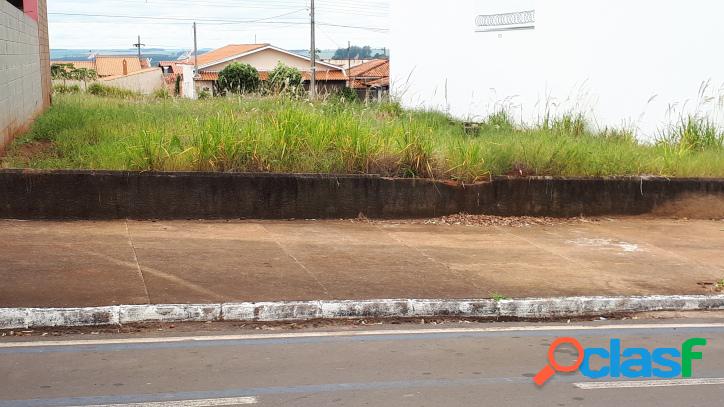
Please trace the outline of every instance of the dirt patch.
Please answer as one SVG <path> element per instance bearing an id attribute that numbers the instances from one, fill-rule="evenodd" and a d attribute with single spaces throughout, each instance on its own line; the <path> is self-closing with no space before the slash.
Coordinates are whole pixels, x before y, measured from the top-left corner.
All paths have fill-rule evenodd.
<path id="1" fill-rule="evenodd" d="M 37 140 L 15 146 L 9 152 L 14 162 L 26 165 L 30 164 L 37 157 L 53 155 L 56 153 L 55 145 L 52 141 L 44 140 Z"/>
<path id="2" fill-rule="evenodd" d="M 686 194 L 679 198 L 668 201 L 656 207 L 652 214 L 656 216 L 665 217 L 672 217 L 696 219 L 724 219 L 724 194 L 701 195 L 699 194 Z"/>
<path id="3" fill-rule="evenodd" d="M 357 222 L 368 222 L 378 224 L 408 224 L 466 226 L 471 226 L 492 227 L 496 226 L 507 227 L 526 227 L 589 223 L 597 223 L 601 219 L 584 217 L 568 218 L 536 217 L 506 217 L 487 215 L 474 215 L 461 213 L 463 214 L 458 214 L 434 218 L 422 219 L 400 220 L 371 220 L 361 217 L 355 220 Z"/>

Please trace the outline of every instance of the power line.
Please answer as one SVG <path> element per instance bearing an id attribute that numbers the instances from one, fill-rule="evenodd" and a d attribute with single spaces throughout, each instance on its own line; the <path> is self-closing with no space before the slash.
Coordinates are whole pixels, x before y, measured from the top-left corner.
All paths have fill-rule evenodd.
<path id="1" fill-rule="evenodd" d="M 235 20 L 216 18 L 205 18 L 169 17 L 143 16 L 121 15 L 94 14 L 80 13 L 72 13 L 50 12 L 49 15 L 84 17 L 109 18 L 118 18 L 163 21 L 181 21 L 192 22 L 194 21 L 220 23 L 247 24 L 291 24 L 304 25 L 309 24 L 306 22 L 284 21 L 268 21 L 277 17 L 270 17 L 254 20 Z M 339 24 L 317 22 L 318 25 L 331 27 L 357 29 L 381 32 L 389 32 L 387 28 L 360 26 Z"/>
<path id="2" fill-rule="evenodd" d="M 199 1 L 165 0 L 167 1 L 156 0 L 152 3 L 147 1 L 115 0 L 105 0 L 105 2 L 119 2 L 134 7 L 134 10 L 140 8 L 163 7 L 176 5 L 195 6 L 202 6 L 237 9 L 241 8 L 246 9 L 265 9 L 269 10 L 294 8 L 304 5 L 303 1 L 296 2 L 282 1 L 275 2 L 271 0 L 256 2 L 257 1 L 245 2 L 239 1 L 231 3 L 227 2 L 207 1 Z M 363 16 L 384 18 L 388 16 L 389 12 L 389 5 L 384 3 L 375 3 L 368 5 L 356 2 L 348 2 L 335 1 L 330 3 L 321 3 L 316 6 L 317 12 L 328 12 L 332 14 L 345 14 L 357 16 Z"/>

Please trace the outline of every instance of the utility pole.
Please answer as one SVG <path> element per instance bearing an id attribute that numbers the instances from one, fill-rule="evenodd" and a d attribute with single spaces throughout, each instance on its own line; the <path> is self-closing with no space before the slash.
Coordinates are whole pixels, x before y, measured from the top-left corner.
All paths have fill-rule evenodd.
<path id="1" fill-rule="evenodd" d="M 193 23 L 194 43 L 194 76 L 198 76 L 198 58 L 197 37 L 197 26 L 196 22 Z"/>
<path id="2" fill-rule="evenodd" d="M 353 82 L 352 84 L 351 71 L 351 54 L 350 56 L 351 48 L 351 41 L 348 41 L 348 48 L 347 52 L 348 60 L 348 73 L 347 71 L 348 77 L 348 87 L 352 88 Z"/>
<path id="3" fill-rule="evenodd" d="M 310 94 L 310 98 L 315 101 L 316 97 L 316 55 L 315 32 L 315 0 L 311 0 L 310 17 L 311 15 L 311 58 L 311 71 Z"/>
<path id="4" fill-rule="evenodd" d="M 135 44 L 132 45 L 137 48 L 138 48 L 138 56 L 139 62 L 141 59 L 141 47 L 145 46 L 145 44 L 142 44 L 140 34 L 138 37 L 138 42 Z"/>

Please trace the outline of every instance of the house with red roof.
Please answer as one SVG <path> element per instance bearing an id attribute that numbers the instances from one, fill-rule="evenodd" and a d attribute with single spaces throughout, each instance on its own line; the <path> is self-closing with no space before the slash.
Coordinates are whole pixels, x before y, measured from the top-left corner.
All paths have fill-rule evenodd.
<path id="1" fill-rule="evenodd" d="M 350 82 L 350 87 L 357 91 L 358 95 L 361 99 L 373 98 L 378 99 L 389 93 L 390 79 L 389 81 L 390 71 L 390 64 L 388 59 L 375 59 L 353 67 L 349 70 Z"/>
<path id="2" fill-rule="evenodd" d="M 106 56 L 98 55 L 86 60 L 74 61 L 51 61 L 51 65 L 58 64 L 62 64 L 71 65 L 77 69 L 84 68 L 94 70 L 97 74 L 99 78 L 121 76 L 133 74 L 147 69 L 151 69 L 147 59 L 140 59 L 136 56 Z"/>
<path id="3" fill-rule="evenodd" d="M 215 84 L 219 77 L 219 73 L 230 64 L 236 62 L 248 64 L 256 68 L 262 81 L 267 80 L 270 73 L 280 62 L 288 66 L 296 68 L 301 71 L 305 87 L 309 87 L 311 80 L 311 58 L 297 54 L 269 44 L 231 44 L 198 56 L 198 58 L 191 57 L 182 61 L 167 62 L 159 64 L 166 74 L 183 75 L 184 95 L 189 96 L 187 89 L 191 82 L 187 76 L 193 76 L 193 81 L 196 92 L 203 91 L 214 92 Z M 319 92 L 329 92 L 346 87 L 349 78 L 344 68 L 317 60 L 316 67 L 316 79 Z M 193 70 L 195 65 L 198 65 L 198 72 L 194 75 Z"/>

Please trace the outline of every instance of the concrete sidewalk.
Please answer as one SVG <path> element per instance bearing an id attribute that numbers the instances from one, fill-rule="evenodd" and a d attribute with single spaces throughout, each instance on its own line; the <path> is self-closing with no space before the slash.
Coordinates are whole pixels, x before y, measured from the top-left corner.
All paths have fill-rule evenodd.
<path id="1" fill-rule="evenodd" d="M 404 298 L 485 298 L 500 295 L 510 298 L 597 295 L 711 294 L 715 282 L 724 279 L 724 222 L 628 218 L 581 222 L 565 222 L 525 227 L 411 224 L 390 222 L 296 221 L 50 222 L 0 221 L 0 307 L 71 307 L 131 304 L 207 303 L 211 302 Z"/>

